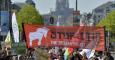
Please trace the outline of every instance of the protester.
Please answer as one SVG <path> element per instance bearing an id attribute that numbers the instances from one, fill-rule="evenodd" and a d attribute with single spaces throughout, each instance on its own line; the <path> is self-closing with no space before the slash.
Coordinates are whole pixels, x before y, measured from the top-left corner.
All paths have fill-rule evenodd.
<path id="1" fill-rule="evenodd" d="M 75 55 L 75 60 L 82 60 L 82 55 L 77 51 Z"/>
<path id="2" fill-rule="evenodd" d="M 96 51 L 93 55 L 93 56 L 90 57 L 89 60 L 98 60 L 97 56 L 97 52 Z"/>
<path id="3" fill-rule="evenodd" d="M 97 55 L 98 60 L 104 60 L 103 57 L 103 52 L 102 51 L 98 51 L 98 57 Z"/>
<path id="4" fill-rule="evenodd" d="M 67 52 L 66 49 L 64 51 L 63 48 L 61 48 L 60 50 L 59 48 L 58 54 L 55 54 L 52 48 L 50 51 L 50 58 L 48 60 L 114 60 L 114 59 L 109 52 L 107 52 L 101 53 L 104 51 L 94 51 L 96 52 L 92 55 L 93 56 L 89 58 L 86 56 L 86 52 L 84 52 L 81 54 L 79 50 L 76 50 L 76 52 L 74 48 L 74 51 L 70 54 L 69 54 L 66 56 L 64 56 L 64 53 Z M 65 58 L 66 59 L 64 59 L 64 58 Z"/>
<path id="5" fill-rule="evenodd" d="M 82 58 L 82 60 L 88 60 L 88 59 L 85 52 L 84 51 Z"/>
<path id="6" fill-rule="evenodd" d="M 111 56 L 110 52 L 106 52 L 105 50 L 104 55 L 104 60 L 114 60 L 113 56 Z"/>

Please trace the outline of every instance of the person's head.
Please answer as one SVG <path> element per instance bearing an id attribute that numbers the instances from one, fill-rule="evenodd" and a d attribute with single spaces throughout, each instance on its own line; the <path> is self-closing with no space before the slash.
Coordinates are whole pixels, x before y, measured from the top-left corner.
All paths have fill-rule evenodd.
<path id="1" fill-rule="evenodd" d="M 103 54 L 106 55 L 107 55 L 107 51 L 104 51 Z"/>
<path id="2" fill-rule="evenodd" d="M 109 56 L 110 54 L 110 52 L 108 51 L 104 51 L 104 55 Z"/>
<path id="3" fill-rule="evenodd" d="M 107 51 L 107 56 L 110 56 L 111 55 L 109 51 Z"/>
<path id="4" fill-rule="evenodd" d="M 83 56 L 86 57 L 86 52 L 85 53 L 84 51 Z"/>

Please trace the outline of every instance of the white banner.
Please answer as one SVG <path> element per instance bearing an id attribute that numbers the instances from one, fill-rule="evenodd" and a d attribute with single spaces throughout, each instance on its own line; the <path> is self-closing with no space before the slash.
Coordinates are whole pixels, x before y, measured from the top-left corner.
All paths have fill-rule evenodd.
<path id="1" fill-rule="evenodd" d="M 13 32 L 14 42 L 17 43 L 19 42 L 19 31 L 17 22 L 15 12 L 14 12 L 12 16 L 12 28 Z"/>

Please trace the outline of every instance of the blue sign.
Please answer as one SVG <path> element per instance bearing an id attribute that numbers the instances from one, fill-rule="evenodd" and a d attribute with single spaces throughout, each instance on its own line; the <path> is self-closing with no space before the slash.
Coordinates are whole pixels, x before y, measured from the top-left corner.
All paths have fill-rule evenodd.
<path id="1" fill-rule="evenodd" d="M 9 11 L 1 11 L 1 32 L 3 32 L 7 33 L 9 30 L 9 18 L 10 14 L 9 16 Z"/>

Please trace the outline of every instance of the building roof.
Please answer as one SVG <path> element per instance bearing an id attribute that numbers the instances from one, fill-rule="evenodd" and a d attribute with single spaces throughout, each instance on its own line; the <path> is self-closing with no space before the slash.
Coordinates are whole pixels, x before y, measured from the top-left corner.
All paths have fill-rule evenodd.
<path id="1" fill-rule="evenodd" d="M 25 5 L 25 3 L 13 3 L 19 7 L 21 7 Z"/>
<path id="2" fill-rule="evenodd" d="M 35 4 L 33 0 L 26 0 L 25 2 L 28 4 L 30 4 L 34 6 L 35 6 Z"/>
<path id="3" fill-rule="evenodd" d="M 113 4 L 114 1 L 110 1 L 101 5 L 94 9 L 96 9 L 100 8 L 104 9 L 109 6 Z"/>

